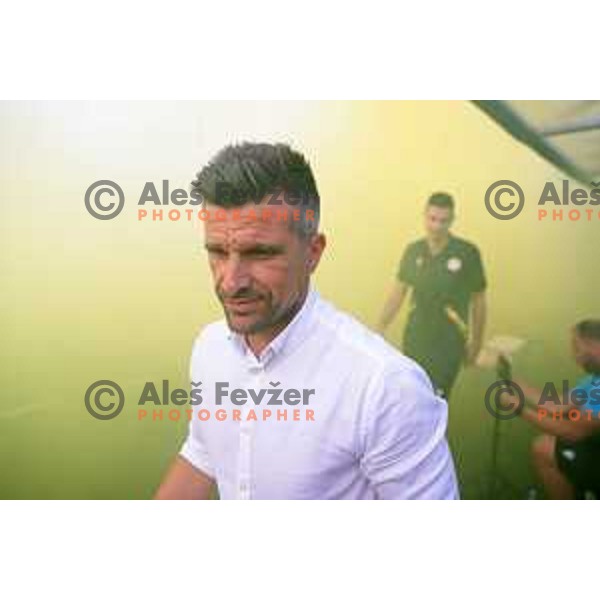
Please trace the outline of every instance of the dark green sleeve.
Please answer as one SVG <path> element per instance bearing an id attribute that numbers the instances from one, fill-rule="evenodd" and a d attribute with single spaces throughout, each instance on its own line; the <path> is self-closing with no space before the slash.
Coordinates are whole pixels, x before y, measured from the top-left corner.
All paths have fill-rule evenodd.
<path id="1" fill-rule="evenodd" d="M 475 293 L 483 291 L 486 289 L 487 285 L 484 269 L 480 253 L 477 247 L 473 246 L 470 255 L 468 277 L 468 285 L 471 293 Z"/>
<path id="2" fill-rule="evenodd" d="M 412 245 L 409 245 L 405 250 L 401 259 L 396 276 L 398 281 L 411 286 L 414 285 L 415 275 L 415 259 Z"/>

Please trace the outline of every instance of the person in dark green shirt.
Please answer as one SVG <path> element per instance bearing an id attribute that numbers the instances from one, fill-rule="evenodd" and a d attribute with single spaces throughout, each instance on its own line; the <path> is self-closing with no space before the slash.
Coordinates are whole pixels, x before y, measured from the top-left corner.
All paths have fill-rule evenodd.
<path id="1" fill-rule="evenodd" d="M 486 316 L 486 279 L 479 250 L 474 244 L 452 234 L 450 230 L 454 217 L 454 199 L 446 193 L 435 193 L 428 200 L 425 211 L 425 237 L 408 245 L 401 259 L 393 289 L 384 307 L 377 330 L 383 334 L 401 307 L 408 293 L 412 292 L 410 312 L 403 339 L 403 352 L 421 365 L 428 373 L 438 393 L 447 400 L 462 364 L 473 364 L 481 348 Z"/>

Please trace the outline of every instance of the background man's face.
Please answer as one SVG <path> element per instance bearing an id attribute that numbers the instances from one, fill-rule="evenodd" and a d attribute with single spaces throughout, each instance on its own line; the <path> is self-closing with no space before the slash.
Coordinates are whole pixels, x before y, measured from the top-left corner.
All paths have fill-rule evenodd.
<path id="1" fill-rule="evenodd" d="M 579 336 L 576 331 L 573 331 L 572 336 L 572 346 L 574 358 L 580 367 L 587 372 L 592 373 L 600 373 L 600 342 Z"/>
<path id="2" fill-rule="evenodd" d="M 317 240 L 323 236 L 316 236 L 306 240 L 290 229 L 290 223 L 273 219 L 265 221 L 247 218 L 232 219 L 233 210 L 225 209 L 228 219 L 221 221 L 212 220 L 205 221 L 205 242 L 217 296 L 222 304 L 229 327 L 237 333 L 250 334 L 270 331 L 287 322 L 308 289 L 310 275 L 318 262 L 322 249 Z M 257 205 L 254 209 L 258 214 L 262 207 Z M 241 210 L 242 214 L 249 209 L 245 206 Z"/>
<path id="3" fill-rule="evenodd" d="M 435 206 L 428 206 L 425 211 L 425 227 L 428 238 L 437 239 L 444 237 L 448 232 L 453 220 L 453 213 L 452 209 Z"/>

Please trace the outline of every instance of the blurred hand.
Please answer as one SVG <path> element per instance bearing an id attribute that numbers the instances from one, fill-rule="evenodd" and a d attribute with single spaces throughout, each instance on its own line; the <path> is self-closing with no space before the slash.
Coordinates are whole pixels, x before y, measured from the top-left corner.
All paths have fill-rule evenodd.
<path id="1" fill-rule="evenodd" d="M 475 344 L 471 341 L 467 343 L 465 350 L 465 357 L 464 361 L 466 366 L 475 366 L 477 358 L 481 350 L 481 344 Z"/>
<path id="2" fill-rule="evenodd" d="M 513 409 L 518 401 L 518 398 L 516 394 L 509 391 L 503 391 L 498 394 L 497 401 L 499 406 L 503 409 L 508 410 Z"/>

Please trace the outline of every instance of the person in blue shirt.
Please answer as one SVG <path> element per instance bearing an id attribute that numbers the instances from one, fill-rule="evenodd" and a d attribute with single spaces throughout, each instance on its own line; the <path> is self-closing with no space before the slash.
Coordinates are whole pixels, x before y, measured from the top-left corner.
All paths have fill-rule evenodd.
<path id="1" fill-rule="evenodd" d="M 548 385 L 541 391 L 516 378 L 514 382 L 521 387 L 526 402 L 518 414 L 543 432 L 532 444 L 532 456 L 534 468 L 550 499 L 575 499 L 580 492 L 591 492 L 600 500 L 600 319 L 590 319 L 579 322 L 572 330 L 572 347 L 574 359 L 586 374 L 569 393 L 567 399 L 561 398 L 555 388 Z M 514 406 L 515 397 L 505 392 L 500 401 L 505 408 Z"/>

